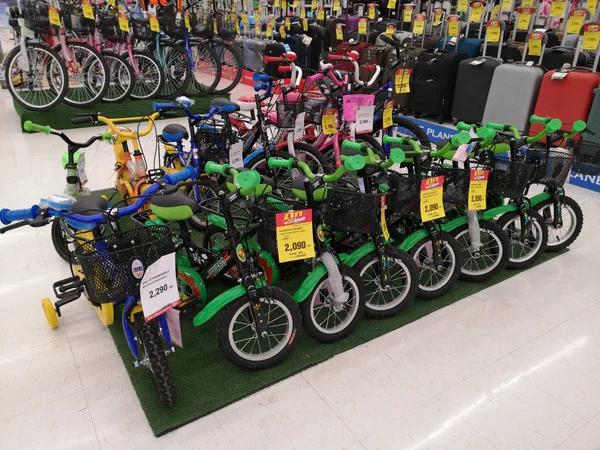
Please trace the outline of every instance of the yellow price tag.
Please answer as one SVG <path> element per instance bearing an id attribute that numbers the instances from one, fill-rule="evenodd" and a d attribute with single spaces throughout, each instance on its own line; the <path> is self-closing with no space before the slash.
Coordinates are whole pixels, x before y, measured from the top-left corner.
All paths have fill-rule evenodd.
<path id="1" fill-rule="evenodd" d="M 281 2 L 281 6 L 284 11 L 288 10 L 287 9 L 287 2 L 286 0 L 282 0 Z"/>
<path id="2" fill-rule="evenodd" d="M 533 7 L 535 3 L 535 0 L 522 0 L 521 3 L 521 7 Z"/>
<path id="3" fill-rule="evenodd" d="M 385 33 L 388 37 L 392 38 L 396 30 L 396 27 L 392 24 L 388 24 L 386 28 L 386 32 Z"/>
<path id="4" fill-rule="evenodd" d="M 587 51 L 596 51 L 598 47 L 600 40 L 600 30 L 598 25 L 593 24 L 589 24 L 584 27 L 583 39 L 582 50 Z"/>
<path id="5" fill-rule="evenodd" d="M 459 35 L 459 17 L 457 16 L 452 16 L 448 18 L 448 36 L 453 37 L 458 37 Z"/>
<path id="6" fill-rule="evenodd" d="M 369 4 L 368 7 L 368 18 L 372 20 L 376 19 L 375 18 L 376 12 L 376 5 L 374 4 Z"/>
<path id="7" fill-rule="evenodd" d="M 306 18 L 306 11 L 303 7 L 301 10 L 300 8 L 300 18 L 302 19 Z"/>
<path id="8" fill-rule="evenodd" d="M 260 38 L 262 32 L 261 29 L 261 24 L 257 22 L 256 24 L 255 22 L 255 33 L 257 38 Z M 215 23 L 216 25 L 216 22 Z"/>
<path id="9" fill-rule="evenodd" d="M 564 15 L 566 2 L 564 1 L 566 0 L 554 0 L 551 5 L 551 9 L 550 14 L 551 17 L 561 17 Z"/>
<path id="10" fill-rule="evenodd" d="M 411 5 L 405 5 L 403 11 L 403 22 L 408 23 L 412 22 L 413 6 Z"/>
<path id="11" fill-rule="evenodd" d="M 238 21 L 236 21 L 235 26 L 235 30 L 238 35 L 241 35 L 240 22 Z"/>
<path id="12" fill-rule="evenodd" d="M 413 26 L 413 34 L 416 35 L 423 35 L 424 33 L 426 15 L 419 14 L 415 16 Z"/>
<path id="13" fill-rule="evenodd" d="M 317 0 L 312 0 L 311 7 L 314 11 L 316 9 L 318 5 Z"/>
<path id="14" fill-rule="evenodd" d="M 586 6 L 590 13 L 590 17 L 594 17 L 594 16 L 596 12 L 598 2 L 595 0 L 591 0 Z"/>
<path id="15" fill-rule="evenodd" d="M 149 17 L 149 23 L 151 31 L 158 33 L 160 30 L 159 23 L 156 15 L 154 14 L 150 14 Z"/>
<path id="16" fill-rule="evenodd" d="M 420 210 L 422 223 L 445 217 L 445 214 L 443 202 L 443 194 L 444 176 L 425 178 L 421 181 L 420 196 Z"/>
<path id="17" fill-rule="evenodd" d="M 486 210 L 486 200 L 487 186 L 489 174 L 489 170 L 470 170 L 470 179 L 468 199 L 468 210 Z"/>
<path id="18" fill-rule="evenodd" d="M 51 24 L 59 27 L 61 26 L 61 22 L 58 8 L 52 6 L 48 6 L 48 8 L 49 20 Z"/>
<path id="19" fill-rule="evenodd" d="M 473 7 L 471 10 L 471 23 L 476 23 L 481 22 L 483 13 L 483 7 Z"/>
<path id="20" fill-rule="evenodd" d="M 286 38 L 285 26 L 281 25 L 280 25 L 279 29 L 279 33 L 281 37 L 281 38 L 285 40 Z"/>
<path id="21" fill-rule="evenodd" d="M 110 6 L 115 7 L 116 7 L 116 0 L 109 0 L 109 2 Z"/>
<path id="22" fill-rule="evenodd" d="M 344 39 L 342 25 L 340 24 L 336 24 L 336 40 L 341 41 L 345 40 Z"/>
<path id="23" fill-rule="evenodd" d="M 324 8 L 319 8 L 318 11 L 318 20 L 325 20 L 325 13 Z"/>
<path id="24" fill-rule="evenodd" d="M 383 113 L 383 128 L 385 129 L 391 127 L 393 124 L 393 111 L 394 101 L 392 100 L 387 102 L 386 102 Z"/>
<path id="25" fill-rule="evenodd" d="M 502 3 L 502 11 L 505 12 L 511 12 L 513 8 L 513 1 L 511 0 L 503 0 Z"/>
<path id="26" fill-rule="evenodd" d="M 123 4 L 119 4 L 118 9 L 118 18 L 119 26 L 120 30 L 124 32 L 129 33 L 129 20 L 126 14 L 125 5 Z"/>
<path id="27" fill-rule="evenodd" d="M 334 0 L 333 6 L 333 10 L 335 11 L 339 11 L 341 8 L 340 2 L 341 1 L 337 0 L 335 2 Z"/>
<path id="28" fill-rule="evenodd" d="M 269 22 L 272 27 L 276 26 L 275 25 L 275 18 L 272 14 L 269 18 Z"/>
<path id="29" fill-rule="evenodd" d="M 396 1 L 398 0 L 389 0 L 387 4 L 387 9 L 396 9 Z"/>
<path id="30" fill-rule="evenodd" d="M 326 135 L 332 135 L 337 133 L 337 126 L 336 122 L 337 114 L 337 108 L 327 108 L 323 114 L 322 119 L 322 132 Z"/>
<path id="31" fill-rule="evenodd" d="M 579 34 L 583 25 L 584 25 L 585 19 L 585 11 L 581 10 L 576 10 L 575 13 L 578 13 L 570 16 L 567 27 L 567 34 Z M 582 12 L 584 15 L 581 15 Z"/>
<path id="32" fill-rule="evenodd" d="M 368 20 L 365 18 L 361 18 L 359 19 L 358 28 L 358 34 L 361 35 L 366 35 L 367 33 L 367 26 Z"/>
<path id="33" fill-rule="evenodd" d="M 276 214 L 276 235 L 279 261 L 283 263 L 315 257 L 312 218 L 312 209 L 305 210 L 284 212 Z"/>
<path id="34" fill-rule="evenodd" d="M 443 9 L 439 8 L 435 8 L 437 9 L 434 9 L 434 20 L 433 25 L 436 27 L 440 25 L 442 21 L 443 13 Z"/>
<path id="35" fill-rule="evenodd" d="M 291 27 L 291 19 L 289 18 L 285 18 L 285 25 L 286 31 L 290 31 Z"/>
<path id="36" fill-rule="evenodd" d="M 465 12 L 468 10 L 469 2 L 468 0 L 458 0 L 456 11 L 457 13 L 461 12 Z"/>
<path id="37" fill-rule="evenodd" d="M 266 36 L 267 38 L 271 38 L 273 34 L 273 25 L 270 23 L 268 23 L 266 27 Z"/>
<path id="38" fill-rule="evenodd" d="M 188 12 L 187 11 L 184 15 L 184 21 L 186 29 L 191 30 L 190 13 Z"/>
<path id="39" fill-rule="evenodd" d="M 492 17 L 494 18 L 498 17 L 499 12 L 500 8 L 500 5 L 495 5 L 492 13 Z"/>
<path id="40" fill-rule="evenodd" d="M 540 33 L 532 33 L 529 39 L 528 44 L 528 54 L 531 56 L 541 56 L 542 52 L 542 45 L 543 35 Z"/>
<path id="41" fill-rule="evenodd" d="M 495 20 L 491 20 L 493 21 L 489 21 L 486 32 L 486 38 L 487 42 L 492 43 L 499 43 L 501 31 L 500 22 Z"/>
<path id="42" fill-rule="evenodd" d="M 403 94 L 410 93 L 410 80 L 412 69 L 397 69 L 396 71 L 394 83 L 395 89 L 395 94 Z"/>
<path id="43" fill-rule="evenodd" d="M 382 195 L 381 199 L 381 203 L 380 218 L 381 227 L 385 242 L 386 240 L 387 242 L 390 238 L 390 234 L 388 229 L 385 215 L 386 205 L 386 197 Z"/>
<path id="44" fill-rule="evenodd" d="M 517 30 L 527 31 L 529 28 L 533 10 L 529 8 L 520 8 L 519 10 L 519 14 L 517 24 Z"/>
<path id="45" fill-rule="evenodd" d="M 84 17 L 87 19 L 94 20 L 95 18 L 93 5 L 91 0 L 82 0 L 82 6 Z"/>
<path id="46" fill-rule="evenodd" d="M 279 6 L 280 8 L 280 0 L 274 0 L 274 4 L 273 2 L 274 7 L 278 8 Z"/>
<path id="47" fill-rule="evenodd" d="M 294 0 L 292 8 L 293 7 L 294 9 L 298 8 L 299 4 L 299 1 L 298 0 Z"/>
<path id="48" fill-rule="evenodd" d="M 307 18 L 305 18 L 302 20 L 303 26 L 303 31 L 307 32 L 308 31 L 308 27 L 309 23 Z"/>

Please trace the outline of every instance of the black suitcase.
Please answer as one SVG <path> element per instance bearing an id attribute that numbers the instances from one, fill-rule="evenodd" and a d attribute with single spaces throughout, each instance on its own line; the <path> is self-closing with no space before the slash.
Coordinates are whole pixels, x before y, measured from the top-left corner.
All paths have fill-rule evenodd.
<path id="1" fill-rule="evenodd" d="M 271 42 L 267 44 L 264 50 L 265 56 L 279 57 L 285 53 L 285 49 L 282 43 Z M 282 78 L 282 74 L 278 73 L 278 67 L 284 63 L 279 62 L 273 63 L 265 64 L 264 73 L 277 78 Z"/>
<path id="2" fill-rule="evenodd" d="M 546 47 L 544 51 L 543 62 L 542 66 L 548 70 L 556 70 L 562 68 L 565 63 L 572 65 L 575 57 L 575 50 L 571 48 L 557 46 L 550 48 Z M 579 52 L 577 63 L 577 67 L 585 67 L 589 64 L 590 57 L 589 53 L 583 52 Z M 526 61 L 537 61 L 538 57 L 526 55 Z"/>
<path id="3" fill-rule="evenodd" d="M 465 54 L 449 51 L 436 49 L 423 51 L 418 56 L 412 81 L 410 104 L 416 118 L 422 115 L 428 115 L 435 116 L 440 124 L 450 115 L 458 66 L 467 57 Z"/>
<path id="4" fill-rule="evenodd" d="M 554 31 L 546 31 L 545 33 L 547 37 L 547 48 L 553 47 L 560 46 L 561 40 Z M 529 32 L 525 30 L 516 30 L 514 41 L 517 42 L 524 43 L 526 40 Z"/>
<path id="5" fill-rule="evenodd" d="M 505 43 L 502 47 L 501 56 L 500 56 L 504 63 L 510 63 L 517 62 L 522 60 L 522 54 L 517 46 Z M 487 49 L 487 55 L 497 55 L 498 49 L 498 44 L 488 44 Z"/>
<path id="6" fill-rule="evenodd" d="M 393 56 L 396 60 L 391 64 L 393 64 L 387 72 L 392 79 L 393 88 L 392 89 L 392 96 L 395 106 L 399 108 L 401 113 L 406 113 L 410 108 L 410 93 L 402 93 L 397 91 L 396 88 L 395 78 L 397 74 L 398 70 L 402 70 L 402 69 L 411 71 L 409 77 L 413 75 L 416 63 L 419 54 L 413 49 L 407 48 L 403 48 L 398 55 L 394 54 Z M 388 64 L 390 63 L 392 58 L 388 56 Z"/>
<path id="7" fill-rule="evenodd" d="M 333 50 L 342 42 L 350 38 L 345 37 L 345 23 L 340 19 L 333 17 L 327 19 L 325 27 L 326 33 L 327 38 L 328 36 L 328 43 L 325 45 Z M 336 24 L 342 24 L 342 28 L 344 35 L 344 40 L 338 40 L 336 34 Z"/>
<path id="8" fill-rule="evenodd" d="M 308 64 L 309 68 L 310 68 L 316 71 L 320 70 L 320 57 L 323 50 L 326 50 L 326 28 L 316 24 L 310 24 L 308 31 L 308 36 L 312 38 L 311 44 L 311 56 Z"/>
<path id="9" fill-rule="evenodd" d="M 395 26 L 396 30 L 401 30 L 402 24 L 402 22 L 397 20 L 389 19 L 385 19 L 376 23 L 374 26 L 374 30 L 381 32 L 385 32 L 387 29 L 387 25 L 391 24 Z"/>
<path id="10" fill-rule="evenodd" d="M 372 30 L 368 32 L 367 42 L 374 45 L 375 45 L 377 38 L 381 33 L 381 32 L 376 30 Z"/>

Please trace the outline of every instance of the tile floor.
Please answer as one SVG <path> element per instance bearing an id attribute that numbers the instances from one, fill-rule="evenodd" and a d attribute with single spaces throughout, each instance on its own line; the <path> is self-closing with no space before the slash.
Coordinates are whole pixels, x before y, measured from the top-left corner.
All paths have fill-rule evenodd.
<path id="1" fill-rule="evenodd" d="M 200 449 L 512 449 L 600 449 L 600 297 L 598 279 L 600 237 L 595 228 L 600 225 L 600 194 L 569 186 L 569 193 L 582 205 L 586 227 L 568 253 L 328 361 L 158 439 L 153 437 L 108 331 L 102 329 L 93 311 L 82 302 L 69 305 L 56 331 L 46 325 L 39 300 L 51 294 L 51 281 L 67 274 L 69 270 L 53 251 L 48 229 L 22 228 L 0 238 L 0 449 L 127 449 L 131 448 Z M 38 202 L 42 196 L 62 191 L 64 176 L 59 162 L 64 147 L 59 138 L 21 134 L 8 94 L 0 90 L 0 164 L 5 170 L 0 186 L 0 207 L 17 208 Z M 100 144 L 86 151 L 91 189 L 111 186 L 113 159 L 110 146 Z M 86 139 L 91 130 L 68 131 L 74 139 Z M 143 141 L 147 155 L 152 155 L 152 139 Z"/>

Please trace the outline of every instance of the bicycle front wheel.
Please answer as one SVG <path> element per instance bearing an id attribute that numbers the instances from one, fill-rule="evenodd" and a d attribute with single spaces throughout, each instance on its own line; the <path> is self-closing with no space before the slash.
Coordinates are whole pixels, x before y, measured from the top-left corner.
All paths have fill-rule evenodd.
<path id="1" fill-rule="evenodd" d="M 135 78 L 134 86 L 132 91 L 130 97 L 137 100 L 150 99 L 156 97 L 162 88 L 164 81 L 164 73 L 158 62 L 155 58 L 143 51 L 133 51 L 133 58 L 130 62 L 134 72 Z"/>
<path id="2" fill-rule="evenodd" d="M 106 93 L 109 85 L 109 69 L 107 64 L 100 53 L 95 49 L 87 44 L 69 41 L 67 49 L 61 48 L 59 54 L 65 63 L 69 79 L 69 88 L 65 97 L 64 101 L 67 105 L 77 107 L 88 107 L 96 103 L 102 99 Z"/>
<path id="3" fill-rule="evenodd" d="M 7 56 L 5 62 L 5 77 L 8 89 L 14 100 L 26 109 L 38 111 L 45 111 L 53 108 L 62 101 L 68 91 L 68 79 L 66 67 L 58 53 L 43 45 L 35 43 L 27 43 L 27 60 L 23 57 L 19 44 Z"/>
<path id="4" fill-rule="evenodd" d="M 234 49 L 234 47 L 222 41 L 211 41 L 211 45 L 218 58 L 221 65 L 221 76 L 214 91 L 215 94 L 224 94 L 228 93 L 238 85 L 242 76 L 242 68 L 243 64 L 241 55 Z"/>
<path id="5" fill-rule="evenodd" d="M 154 45 L 150 47 L 155 57 L 161 66 L 165 77 L 164 83 L 159 95 L 166 98 L 174 97 L 184 92 L 191 79 L 191 66 L 185 49 L 179 45 L 169 42 L 161 40 L 158 47 Z"/>
<path id="6" fill-rule="evenodd" d="M 192 41 L 190 45 L 192 56 L 192 78 L 187 90 L 187 94 L 195 96 L 212 94 L 216 89 L 222 74 L 222 69 L 218 57 L 211 47 L 202 42 L 196 41 Z"/>
<path id="7" fill-rule="evenodd" d="M 133 70 L 124 57 L 111 52 L 103 52 L 103 57 L 105 60 L 109 69 L 109 86 L 105 95 L 102 100 L 106 102 L 110 102 L 115 103 L 120 102 L 130 95 L 134 86 L 134 75 Z"/>

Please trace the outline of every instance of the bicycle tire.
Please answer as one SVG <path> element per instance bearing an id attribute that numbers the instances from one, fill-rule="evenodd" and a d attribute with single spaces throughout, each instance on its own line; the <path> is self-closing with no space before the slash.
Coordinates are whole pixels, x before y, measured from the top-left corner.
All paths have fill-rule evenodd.
<path id="1" fill-rule="evenodd" d="M 392 129 L 401 128 L 411 133 L 413 139 L 416 137 L 420 143 L 421 147 L 427 148 L 431 146 L 431 143 L 427 135 L 423 129 L 416 123 L 404 117 L 396 116 L 396 114 L 393 118 L 394 125 Z M 405 133 L 401 133 L 402 135 L 406 135 Z M 397 134 L 391 134 L 395 136 L 399 134 Z"/>
<path id="2" fill-rule="evenodd" d="M 219 59 L 221 66 L 221 79 L 213 91 L 214 94 L 226 94 L 232 91 L 239 83 L 242 77 L 243 61 L 242 57 L 233 46 L 223 41 L 210 41 L 210 44 Z M 222 80 L 231 80 L 231 82 L 223 87 L 219 88 Z M 237 72 L 233 75 L 227 75 L 237 66 Z M 218 50 L 218 48 L 222 48 L 222 50 Z M 232 55 L 229 58 L 228 55 Z"/>
<path id="3" fill-rule="evenodd" d="M 534 229 L 539 234 L 540 244 L 531 250 L 534 250 L 527 253 L 525 257 L 517 257 L 516 253 L 519 246 L 524 247 L 524 244 L 517 238 L 515 230 L 510 230 L 509 225 L 517 220 L 520 222 L 520 215 L 518 211 L 514 211 L 503 214 L 496 222 L 505 232 L 509 239 L 510 246 L 509 251 L 510 255 L 507 267 L 510 269 L 524 269 L 529 267 L 534 264 L 545 250 L 548 238 L 548 228 L 544 219 L 536 211 L 530 211 L 529 216 L 533 233 Z"/>
<path id="4" fill-rule="evenodd" d="M 83 87 L 74 86 L 69 80 L 69 88 L 63 100 L 65 104 L 74 107 L 83 108 L 91 106 L 100 101 L 105 95 L 110 83 L 108 66 L 101 53 L 93 47 L 86 43 L 67 40 L 67 44 L 77 60 L 79 56 L 76 49 L 80 49 L 90 53 L 83 58 L 86 62 L 81 68 L 82 72 L 87 68 L 88 71 L 92 66 L 87 63 L 92 56 L 97 60 L 92 63 L 93 67 L 98 66 L 98 76 L 102 78 L 102 83 L 100 88 L 95 90 L 95 95 L 87 100 L 74 100 L 80 92 L 90 92 L 89 81 L 83 81 Z M 90 78 L 88 74 L 83 74 L 84 79 Z M 62 49 L 59 52 L 59 55 L 63 55 Z M 67 72 L 70 73 L 67 65 Z M 76 76 L 80 77 L 79 72 Z"/>
<path id="5" fill-rule="evenodd" d="M 69 256 L 68 245 L 66 240 L 60 223 L 61 219 L 56 218 L 56 219 L 52 221 L 51 230 L 51 238 L 54 248 L 56 252 L 64 261 L 69 262 L 74 259 L 74 255 Z"/>
<path id="6" fill-rule="evenodd" d="M 559 243 L 552 235 L 556 229 L 552 226 L 553 218 L 553 200 L 549 199 L 542 202 L 534 207 L 534 210 L 543 217 L 548 225 L 548 242 L 545 251 L 548 252 L 558 252 L 570 246 L 578 237 L 583 227 L 584 219 L 583 213 L 578 203 L 570 197 L 564 197 L 563 204 L 563 217 L 564 219 L 565 210 L 572 212 L 569 212 L 576 221 L 575 226 L 570 234 L 568 238 Z M 564 228 L 564 223 L 561 229 L 562 231 Z"/>
<path id="7" fill-rule="evenodd" d="M 210 45 L 200 41 L 190 41 L 190 46 L 195 59 L 192 63 L 192 75 L 186 95 L 195 96 L 200 96 L 212 94 L 216 88 L 221 77 L 222 69 L 218 57 Z M 201 73 L 204 77 L 208 76 L 209 78 L 204 84 L 197 80 Z M 213 75 L 214 79 L 210 80 Z"/>
<path id="8" fill-rule="evenodd" d="M 62 80 L 61 87 L 58 92 L 54 89 L 55 85 L 49 86 L 49 90 L 56 92 L 55 98 L 40 105 L 35 105 L 27 101 L 24 96 L 15 90 L 14 79 L 19 76 L 23 79 L 23 73 L 11 73 L 11 68 L 18 59 L 21 53 L 20 45 L 18 45 L 9 52 L 4 62 L 4 74 L 8 89 L 13 99 L 20 105 L 28 110 L 37 111 L 46 111 L 52 109 L 64 99 L 68 89 L 68 78 L 66 66 L 58 54 L 58 53 L 44 45 L 37 43 L 29 43 L 28 41 L 27 46 L 28 50 L 37 50 L 47 54 L 53 61 L 51 66 L 53 70 L 58 70 L 57 74 Z M 47 75 L 40 75 L 41 81 L 46 80 Z M 23 81 L 19 86 L 23 84 L 28 84 Z M 28 89 L 31 93 L 32 88 Z"/>
<path id="9" fill-rule="evenodd" d="M 106 94 L 102 99 L 102 101 L 112 103 L 118 103 L 129 97 L 134 87 L 135 79 L 133 70 L 128 61 L 123 55 L 119 55 L 113 52 L 107 51 L 103 51 L 102 54 L 109 68 L 109 86 Z M 130 81 L 124 86 L 122 81 L 126 82 L 128 80 Z"/>
<path id="10" fill-rule="evenodd" d="M 130 94 L 130 98 L 138 100 L 151 99 L 156 97 L 162 88 L 165 78 L 164 73 L 157 60 L 147 52 L 142 50 L 134 50 L 133 55 L 136 60 L 135 63 L 138 64 L 138 59 L 145 62 L 140 73 L 141 74 L 135 76 L 135 79 L 134 86 Z M 147 82 L 151 76 L 158 79 L 147 89 L 142 89 L 142 86 L 148 86 Z M 135 75 L 136 69 L 139 70 L 138 66 L 134 66 L 131 61 L 129 61 Z M 140 82 L 144 80 L 143 84 Z"/>
<path id="11" fill-rule="evenodd" d="M 160 44 L 162 56 L 157 54 L 156 44 L 152 43 L 147 47 L 161 66 L 164 76 L 164 82 L 158 96 L 162 98 L 169 98 L 176 97 L 187 89 L 192 77 L 192 70 L 190 61 L 188 59 L 186 50 L 182 46 L 164 39 L 160 39 Z"/>

